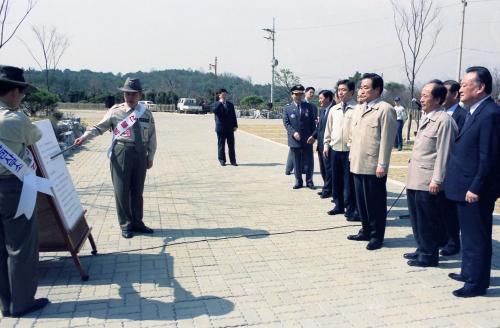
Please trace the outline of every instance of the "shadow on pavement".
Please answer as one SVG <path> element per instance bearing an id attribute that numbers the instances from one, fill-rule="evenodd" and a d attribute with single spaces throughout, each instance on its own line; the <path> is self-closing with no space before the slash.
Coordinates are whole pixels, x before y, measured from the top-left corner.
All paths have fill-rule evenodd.
<path id="1" fill-rule="evenodd" d="M 59 259 L 52 261 L 41 261 L 40 266 L 41 272 L 39 282 L 39 286 L 56 286 L 63 285 L 70 288 L 76 298 L 82 296 L 70 286 L 95 285 L 97 295 L 101 287 L 109 292 L 118 284 L 118 298 L 89 299 L 74 301 L 53 302 L 41 312 L 40 318 L 83 318 L 145 320 L 170 320 L 191 319 L 202 315 L 217 316 L 228 314 L 234 309 L 234 303 L 222 297 L 211 295 L 196 296 L 181 285 L 174 275 L 174 258 L 167 251 L 179 238 L 200 237 L 204 239 L 239 237 L 253 239 L 268 237 L 269 231 L 243 228 L 218 228 L 216 229 L 157 229 L 151 238 L 158 237 L 164 238 L 164 245 L 160 247 L 160 254 L 139 254 L 140 250 L 128 253 L 120 252 L 81 257 L 84 266 L 90 274 L 90 280 L 82 282 L 77 272 L 68 268 L 72 263 L 70 258 Z M 176 242 L 183 244 L 200 242 L 200 239 Z M 193 273 L 179 274 L 190 278 Z M 172 288 L 166 290 L 162 287 Z"/>

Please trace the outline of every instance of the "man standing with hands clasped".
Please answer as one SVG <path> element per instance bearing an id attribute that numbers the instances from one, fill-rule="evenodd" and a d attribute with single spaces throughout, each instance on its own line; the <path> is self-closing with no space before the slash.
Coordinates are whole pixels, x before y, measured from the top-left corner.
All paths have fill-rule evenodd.
<path id="1" fill-rule="evenodd" d="M 355 110 L 353 114 L 353 124 L 351 130 L 351 146 L 349 155 L 350 163 L 350 169 L 353 174 L 358 213 L 362 222 L 362 227 L 357 235 L 348 235 L 348 240 L 369 241 L 366 247 L 369 251 L 382 248 L 385 232 L 387 213 L 387 194 L 386 183 L 391 153 L 394 144 L 397 126 L 395 109 L 388 103 L 382 100 L 381 96 L 384 86 L 383 78 L 374 73 L 367 73 L 362 76 L 358 97 L 361 103 Z"/>
<path id="2" fill-rule="evenodd" d="M 455 297 L 473 297 L 485 294 L 490 285 L 490 280 L 492 252 L 492 221 L 495 202 L 500 193 L 499 175 L 500 155 L 500 108 L 495 103 L 491 96 L 492 90 L 492 77 L 488 69 L 478 66 L 468 68 L 461 82 L 460 99 L 469 109 L 463 126 L 455 140 L 455 144 L 450 153 L 444 185 L 446 197 L 456 203 L 462 242 L 462 264 L 460 273 L 449 273 L 450 278 L 464 283 L 463 287 L 452 292 Z"/>
<path id="3" fill-rule="evenodd" d="M 422 110 L 424 114 L 417 132 L 409 165 L 406 183 L 407 191 L 408 205 L 413 232 L 417 247 L 416 252 L 403 254 L 405 258 L 410 260 L 406 263 L 410 266 L 425 267 L 433 267 L 438 265 L 440 236 L 439 231 L 440 216 L 438 195 L 445 177 L 448 155 L 458 131 L 458 127 L 452 118 L 441 107 L 447 95 L 447 90 L 441 81 L 435 80 L 425 85 L 421 93 Z"/>
<path id="4" fill-rule="evenodd" d="M 157 144 L 156 139 L 155 123 L 151 111 L 138 103 L 141 98 L 143 90 L 139 79 L 133 78 L 127 78 L 123 87 L 118 89 L 123 91 L 125 102 L 112 106 L 101 121 L 75 140 L 75 145 L 80 145 L 87 140 L 101 134 L 111 128 L 113 135 L 113 140 L 109 150 L 111 175 L 114 188 L 117 212 L 123 238 L 132 238 L 134 232 L 147 233 L 153 233 L 153 231 L 143 223 L 143 194 L 146 171 L 152 167 Z"/>
<path id="5" fill-rule="evenodd" d="M 234 166 L 238 166 L 236 161 L 234 132 L 236 131 L 238 127 L 235 109 L 233 104 L 226 100 L 227 96 L 227 89 L 220 89 L 218 93 L 219 101 L 215 103 L 214 108 L 215 130 L 217 134 L 218 142 L 218 159 L 221 166 L 225 166 L 226 162 L 225 145 L 227 140 L 230 163 Z"/>

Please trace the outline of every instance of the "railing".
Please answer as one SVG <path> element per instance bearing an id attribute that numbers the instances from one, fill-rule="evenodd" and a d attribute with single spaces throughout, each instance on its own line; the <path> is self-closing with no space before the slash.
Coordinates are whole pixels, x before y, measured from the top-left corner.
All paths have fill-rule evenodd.
<path id="1" fill-rule="evenodd" d="M 68 103 L 58 102 L 58 109 L 84 110 L 108 110 L 103 103 Z M 163 112 L 175 112 L 176 104 L 155 104 L 148 106 L 151 111 L 156 112 L 156 111 Z"/>

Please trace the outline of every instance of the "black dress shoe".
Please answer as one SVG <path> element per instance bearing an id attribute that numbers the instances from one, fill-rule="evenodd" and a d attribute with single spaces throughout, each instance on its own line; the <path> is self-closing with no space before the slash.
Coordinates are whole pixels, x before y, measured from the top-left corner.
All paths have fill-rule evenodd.
<path id="1" fill-rule="evenodd" d="M 49 305 L 49 300 L 46 298 L 38 298 L 40 299 L 35 299 L 33 305 L 29 308 L 25 310 L 18 313 L 14 313 L 13 312 L 12 317 L 21 317 L 27 314 L 41 309 L 47 305 L 48 303 Z"/>
<path id="2" fill-rule="evenodd" d="M 285 172 L 285 175 L 291 175 L 291 172 Z"/>
<path id="3" fill-rule="evenodd" d="M 448 276 L 450 278 L 457 281 L 462 282 L 466 282 L 467 279 L 463 276 L 461 274 L 453 273 L 449 273 Z"/>
<path id="4" fill-rule="evenodd" d="M 133 232 L 130 230 L 122 230 L 121 234 L 123 238 L 129 239 L 133 237 Z"/>
<path id="5" fill-rule="evenodd" d="M 154 233 L 154 230 L 144 225 L 145 226 L 138 227 L 134 227 L 133 230 L 135 232 L 145 233 L 150 234 Z"/>
<path id="6" fill-rule="evenodd" d="M 327 213 L 328 215 L 332 215 L 343 214 L 344 212 L 344 211 L 336 207 L 332 208 L 334 209 L 328 211 Z"/>
<path id="7" fill-rule="evenodd" d="M 441 250 L 440 253 L 441 256 L 452 256 L 458 254 L 460 251 L 460 249 L 449 249 L 445 248 Z"/>
<path id="8" fill-rule="evenodd" d="M 461 288 L 452 292 L 453 295 L 457 297 L 466 298 L 481 296 L 486 294 L 486 289 L 478 290 L 472 290 L 464 287 L 462 288 Z"/>
<path id="9" fill-rule="evenodd" d="M 313 183 L 308 183 L 306 184 L 307 188 L 308 188 L 312 190 L 315 190 L 316 189 Z"/>
<path id="10" fill-rule="evenodd" d="M 230 164 L 233 166 L 237 166 L 239 165 L 235 162 Z"/>
<path id="11" fill-rule="evenodd" d="M 293 187 L 293 189 L 299 189 L 303 187 L 303 185 L 301 184 L 295 184 Z"/>
<path id="12" fill-rule="evenodd" d="M 369 241 L 369 237 L 366 236 L 358 233 L 359 234 L 353 235 L 348 235 L 347 238 L 348 240 L 357 241 Z"/>
<path id="13" fill-rule="evenodd" d="M 321 191 L 317 192 L 317 194 L 321 196 L 323 193 L 324 192 Z"/>
<path id="14" fill-rule="evenodd" d="M 320 196 L 321 200 L 322 199 L 330 198 L 332 195 L 328 193 L 321 193 Z"/>
<path id="15" fill-rule="evenodd" d="M 10 311 L 6 310 L 7 311 L 1 311 L 2 315 L 2 317 L 10 317 L 11 315 Z"/>
<path id="16" fill-rule="evenodd" d="M 417 259 L 412 259 L 407 262 L 407 263 L 409 266 L 420 267 L 437 267 L 439 263 L 435 262 L 424 262 L 420 261 Z"/>
<path id="17" fill-rule="evenodd" d="M 409 260 L 413 260 L 418 258 L 418 253 L 416 252 L 410 252 L 408 253 L 404 253 L 403 256 L 404 258 Z"/>
<path id="18" fill-rule="evenodd" d="M 222 166 L 226 166 L 226 164 L 222 162 L 219 164 Z"/>
<path id="19" fill-rule="evenodd" d="M 368 250 L 376 250 L 382 248 L 383 244 L 381 241 L 375 240 L 372 239 L 367 245 L 366 248 Z"/>

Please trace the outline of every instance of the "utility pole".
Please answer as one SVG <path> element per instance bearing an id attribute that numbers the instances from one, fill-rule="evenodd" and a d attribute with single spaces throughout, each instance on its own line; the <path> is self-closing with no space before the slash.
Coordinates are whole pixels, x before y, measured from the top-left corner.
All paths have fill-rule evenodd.
<path id="1" fill-rule="evenodd" d="M 269 33 L 268 36 L 264 37 L 266 39 L 272 41 L 272 59 L 271 64 L 272 68 L 271 89 L 270 102 L 272 106 L 273 102 L 274 93 L 275 73 L 275 68 L 278 64 L 278 62 L 276 58 L 275 57 L 275 36 L 276 32 L 275 27 L 275 19 L 273 16 L 273 25 L 272 29 L 268 28 L 261 29 L 264 31 Z"/>
<path id="2" fill-rule="evenodd" d="M 214 95 L 215 101 L 219 100 L 217 98 L 217 57 L 216 55 L 214 62 L 214 64 L 210 63 L 209 64 L 209 70 L 214 70 L 215 78 L 215 89 L 216 87 L 215 93 L 215 97 Z"/>
<path id="3" fill-rule="evenodd" d="M 459 55 L 458 59 L 457 76 L 457 81 L 460 82 L 461 70 L 462 62 L 463 42 L 464 29 L 465 15 L 466 8 L 467 4 L 467 0 L 461 0 L 463 6 L 462 9 L 461 28 L 459 44 Z"/>

